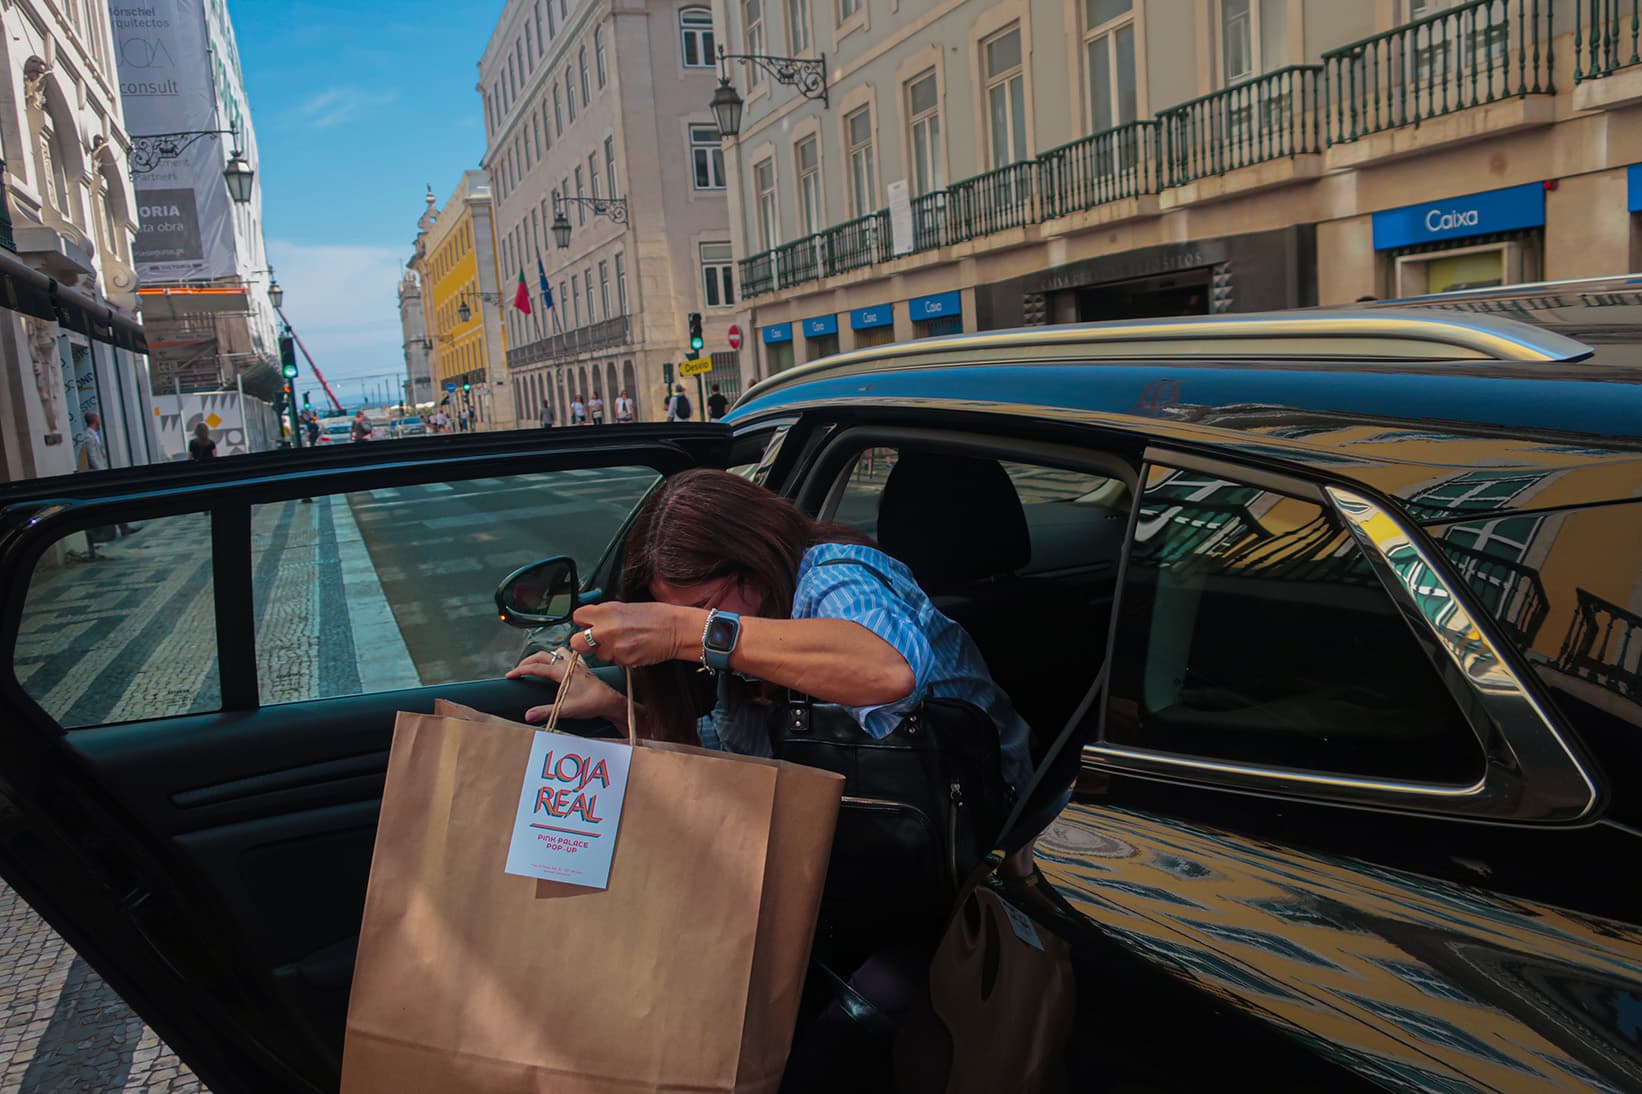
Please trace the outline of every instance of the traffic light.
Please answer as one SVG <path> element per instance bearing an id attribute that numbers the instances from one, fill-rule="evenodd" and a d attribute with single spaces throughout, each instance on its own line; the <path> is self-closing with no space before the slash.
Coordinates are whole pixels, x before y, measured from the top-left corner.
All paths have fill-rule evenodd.
<path id="1" fill-rule="evenodd" d="M 471 382 L 464 382 L 462 385 L 462 391 L 465 393 L 469 393 L 471 389 Z"/>
<path id="2" fill-rule="evenodd" d="M 663 369 L 664 383 L 670 385 L 673 381 L 673 372 L 674 366 L 672 362 L 663 362 Z"/>
<path id="3" fill-rule="evenodd" d="M 693 312 L 688 315 L 689 332 L 690 338 L 689 343 L 692 355 L 699 355 L 704 345 L 702 321 L 702 314 Z"/>
<path id="4" fill-rule="evenodd" d="M 280 335 L 279 344 L 282 376 L 288 380 L 294 379 L 298 374 L 294 338 L 290 333 Z"/>
<path id="5" fill-rule="evenodd" d="M 311 392 L 305 391 L 303 397 L 303 405 L 305 409 L 311 406 Z"/>

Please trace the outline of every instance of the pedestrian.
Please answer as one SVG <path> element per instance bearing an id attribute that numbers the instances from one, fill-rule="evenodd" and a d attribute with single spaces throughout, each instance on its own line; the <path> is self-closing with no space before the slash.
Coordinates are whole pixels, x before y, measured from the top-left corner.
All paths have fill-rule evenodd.
<path id="1" fill-rule="evenodd" d="M 363 409 L 357 412 L 350 428 L 351 439 L 355 442 L 361 442 L 369 439 L 372 432 L 372 427 L 365 417 Z"/>
<path id="2" fill-rule="evenodd" d="M 719 384 L 711 384 L 710 394 L 707 400 L 709 411 L 709 419 L 718 420 L 724 417 L 728 409 L 729 401 L 721 392 Z"/>
<path id="3" fill-rule="evenodd" d="M 470 419 L 468 410 L 462 409 L 459 413 L 458 418 L 459 432 L 467 432 L 470 428 Z"/>
<path id="4" fill-rule="evenodd" d="M 586 421 L 586 405 L 578 392 L 573 397 L 571 405 L 571 425 L 583 425 Z"/>
<path id="5" fill-rule="evenodd" d="M 599 392 L 596 389 L 588 403 L 587 411 L 591 424 L 596 425 L 603 425 L 605 404 Z"/>
<path id="6" fill-rule="evenodd" d="M 102 432 L 100 415 L 94 411 L 89 411 L 84 415 L 85 428 L 77 448 L 77 459 L 78 471 L 99 471 L 109 469 L 110 465 Z M 106 542 L 115 538 L 116 533 L 105 528 L 90 529 L 87 534 L 92 544 L 92 557 L 95 557 L 94 546 L 96 542 Z M 132 535 L 141 530 L 141 527 L 122 523 L 117 526 L 118 534 Z"/>
<path id="7" fill-rule="evenodd" d="M 553 409 L 548 401 L 544 399 L 541 403 L 539 414 L 539 419 L 541 428 L 546 429 L 554 426 L 554 414 Z"/>
<path id="8" fill-rule="evenodd" d="M 214 458 L 216 454 L 216 443 L 212 437 L 209 427 L 203 421 L 196 424 L 193 437 L 190 441 L 188 448 L 190 461 L 201 461 Z"/>
<path id="9" fill-rule="evenodd" d="M 616 424 L 631 424 L 635 419 L 635 405 L 627 390 L 623 388 L 620 392 L 615 402 L 614 408 Z"/>
<path id="10" fill-rule="evenodd" d="M 305 416 L 304 424 L 308 443 L 310 447 L 317 446 L 321 430 L 317 413 L 309 409 Z"/>
<path id="11" fill-rule="evenodd" d="M 433 432 L 438 433 L 443 433 L 448 431 L 449 427 L 449 420 L 441 409 L 436 409 L 429 420 Z"/>
<path id="12" fill-rule="evenodd" d="M 690 401 L 685 393 L 685 386 L 681 383 L 677 383 L 673 394 L 667 399 L 666 421 L 687 421 L 693 416 L 693 410 Z"/>

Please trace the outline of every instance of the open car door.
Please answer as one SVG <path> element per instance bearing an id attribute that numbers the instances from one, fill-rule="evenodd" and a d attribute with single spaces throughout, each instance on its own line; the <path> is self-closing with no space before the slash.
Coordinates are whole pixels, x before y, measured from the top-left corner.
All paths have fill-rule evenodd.
<path id="1" fill-rule="evenodd" d="M 758 433 L 737 440 L 718 422 L 432 438 L 128 470 L 20 484 L 0 497 L 0 641 L 7 658 L 0 680 L 0 874 L 136 1009 L 216 1093 L 336 1089 L 353 960 L 395 711 L 430 711 L 437 696 L 515 719 L 544 696 L 536 684 L 501 678 L 517 659 L 523 635 L 496 620 L 494 586 L 515 567 L 554 554 L 570 555 L 590 574 L 644 496 L 662 478 L 685 468 L 757 461 Z"/>

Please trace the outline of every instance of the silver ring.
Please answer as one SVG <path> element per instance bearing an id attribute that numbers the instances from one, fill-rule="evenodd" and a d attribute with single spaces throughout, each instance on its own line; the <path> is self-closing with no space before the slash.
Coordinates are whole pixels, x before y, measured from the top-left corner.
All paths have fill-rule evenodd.
<path id="1" fill-rule="evenodd" d="M 585 642 L 590 649 L 597 647 L 598 644 L 594 637 L 592 627 L 588 627 L 583 633 L 583 637 Z"/>
<path id="2" fill-rule="evenodd" d="M 558 650 L 551 651 L 549 663 L 552 664 L 556 664 L 563 659 L 563 654 Z"/>

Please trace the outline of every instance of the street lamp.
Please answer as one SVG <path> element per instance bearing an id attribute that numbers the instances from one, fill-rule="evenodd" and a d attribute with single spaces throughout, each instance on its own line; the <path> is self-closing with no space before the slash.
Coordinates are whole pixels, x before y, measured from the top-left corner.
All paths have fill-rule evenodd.
<path id="1" fill-rule="evenodd" d="M 719 85 L 714 93 L 710 106 L 722 137 L 733 138 L 739 134 L 743 101 L 730 82 L 727 62 L 734 60 L 755 65 L 769 73 L 776 82 L 793 87 L 806 99 L 821 99 L 825 108 L 831 107 L 826 82 L 825 53 L 815 58 L 796 58 L 747 54 L 727 54 L 721 45 L 718 50 L 721 72 Z"/>
<path id="2" fill-rule="evenodd" d="M 268 297 L 271 304 L 277 311 L 281 308 L 283 300 L 283 291 L 276 280 L 272 280 L 272 271 L 270 271 L 271 279 L 268 291 Z"/>
<path id="3" fill-rule="evenodd" d="M 460 302 L 457 312 L 458 316 L 460 322 L 465 323 L 470 322 L 472 315 L 472 311 L 465 299 Z"/>
<path id="4" fill-rule="evenodd" d="M 464 292 L 460 299 L 457 314 L 459 321 L 465 323 L 471 320 L 473 312 L 468 303 L 468 297 L 472 296 L 482 301 L 501 305 L 503 299 L 502 294 L 480 291 Z"/>
<path id="5" fill-rule="evenodd" d="M 554 218 L 551 225 L 551 231 L 557 247 L 562 250 L 568 247 L 571 234 L 571 226 L 563 207 L 573 204 L 587 207 L 594 216 L 605 216 L 614 223 L 623 224 L 628 221 L 628 207 L 626 198 L 604 197 L 559 196 L 554 198 Z"/>
<path id="6" fill-rule="evenodd" d="M 212 135 L 231 136 L 237 145 L 238 133 L 234 130 L 202 130 L 131 136 L 132 148 L 129 171 L 133 179 L 155 169 L 167 160 L 179 157 L 199 139 Z M 223 172 L 223 177 L 232 200 L 238 204 L 247 204 L 251 199 L 255 172 L 239 148 L 234 148 Z"/>

